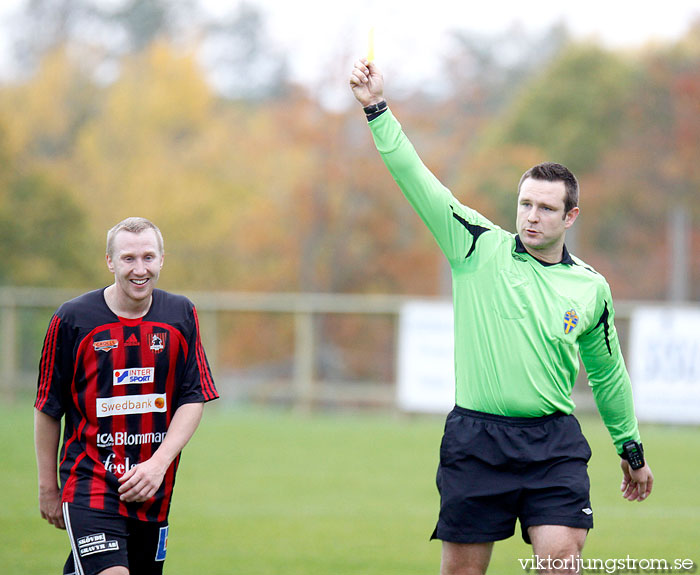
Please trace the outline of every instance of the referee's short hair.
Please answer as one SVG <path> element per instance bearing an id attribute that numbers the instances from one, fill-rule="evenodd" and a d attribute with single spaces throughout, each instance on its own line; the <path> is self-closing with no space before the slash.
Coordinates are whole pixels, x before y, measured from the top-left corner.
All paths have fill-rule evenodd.
<path id="1" fill-rule="evenodd" d="M 565 197 L 565 213 L 578 206 L 579 198 L 579 187 L 577 179 L 571 171 L 562 164 L 551 162 L 545 162 L 532 167 L 523 174 L 518 185 L 518 193 L 519 193 L 523 182 L 528 178 L 553 182 L 562 181 L 565 185 L 566 196 Z"/>
<path id="2" fill-rule="evenodd" d="M 125 231 L 137 234 L 149 229 L 152 229 L 155 233 L 161 256 L 164 252 L 164 243 L 162 234 L 158 227 L 148 219 L 140 217 L 128 217 L 117 224 L 109 230 L 107 234 L 106 253 L 113 258 L 114 239 L 119 231 Z"/>

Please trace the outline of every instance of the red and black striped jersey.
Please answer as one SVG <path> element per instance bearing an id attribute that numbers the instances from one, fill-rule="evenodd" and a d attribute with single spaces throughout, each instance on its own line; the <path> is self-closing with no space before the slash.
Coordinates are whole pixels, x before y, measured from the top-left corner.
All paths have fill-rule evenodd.
<path id="1" fill-rule="evenodd" d="M 59 466 L 63 501 L 112 512 L 144 521 L 162 521 L 167 518 L 180 455 L 171 464 L 157 493 L 148 501 L 141 503 L 126 503 L 119 500 L 118 479 L 131 467 L 150 458 L 163 440 L 175 411 L 183 404 L 215 400 L 218 396 L 200 338 L 197 312 L 189 298 L 154 289 L 150 310 L 144 317 L 134 320 L 117 317 L 106 304 L 102 288 L 85 294 L 63 304 L 52 317 L 43 345 L 35 408 L 57 419 L 65 418 Z"/>

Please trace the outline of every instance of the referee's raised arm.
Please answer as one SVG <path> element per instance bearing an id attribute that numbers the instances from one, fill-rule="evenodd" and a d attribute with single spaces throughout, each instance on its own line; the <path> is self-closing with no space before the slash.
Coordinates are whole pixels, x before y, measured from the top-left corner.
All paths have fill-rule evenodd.
<path id="1" fill-rule="evenodd" d="M 423 162 L 391 111 L 384 97 L 384 78 L 377 65 L 366 59 L 360 59 L 355 62 L 350 77 L 350 86 L 357 101 L 362 105 L 375 145 L 387 168 L 403 194 L 430 231 L 449 262 L 461 262 L 473 244 L 473 237 L 469 232 L 469 225 L 492 226 L 490 222 L 485 221 L 480 214 L 463 206 Z M 455 214 L 468 225 L 467 229 L 455 219 Z"/>

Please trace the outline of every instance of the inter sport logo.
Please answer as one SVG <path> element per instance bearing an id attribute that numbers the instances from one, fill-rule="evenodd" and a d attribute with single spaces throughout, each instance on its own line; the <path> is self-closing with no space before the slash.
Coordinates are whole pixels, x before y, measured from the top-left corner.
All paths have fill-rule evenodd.
<path id="1" fill-rule="evenodd" d="M 147 368 L 132 368 L 113 371 L 113 385 L 141 384 L 146 383 L 150 383 L 154 381 L 154 367 L 149 367 Z"/>

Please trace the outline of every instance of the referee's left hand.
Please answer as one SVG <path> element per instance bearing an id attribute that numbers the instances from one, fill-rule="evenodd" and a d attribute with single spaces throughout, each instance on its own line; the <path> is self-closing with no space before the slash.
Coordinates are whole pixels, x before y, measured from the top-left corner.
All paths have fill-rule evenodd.
<path id="1" fill-rule="evenodd" d="M 159 463 L 152 458 L 134 466 L 118 480 L 121 484 L 118 491 L 120 495 L 120 500 L 127 502 L 142 502 L 147 500 L 154 495 L 162 483 L 167 467 L 163 468 Z"/>
<path id="2" fill-rule="evenodd" d="M 630 501 L 643 501 L 649 496 L 652 490 L 654 478 L 650 467 L 645 463 L 644 467 L 634 470 L 630 468 L 628 461 L 621 459 L 621 465 L 623 477 L 620 489 L 624 498 Z"/>

